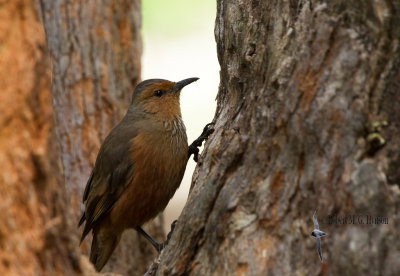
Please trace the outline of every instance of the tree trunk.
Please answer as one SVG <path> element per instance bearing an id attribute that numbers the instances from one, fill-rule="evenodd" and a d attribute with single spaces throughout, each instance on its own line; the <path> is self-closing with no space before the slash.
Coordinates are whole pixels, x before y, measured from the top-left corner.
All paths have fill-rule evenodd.
<path id="1" fill-rule="evenodd" d="M 65 190 L 68 196 L 69 211 L 74 235 L 74 246 L 78 246 L 77 238 L 81 232 L 76 227 L 78 219 L 82 212 L 81 199 L 85 185 L 95 161 L 99 147 L 111 128 L 119 121 L 125 112 L 133 91 L 140 78 L 141 39 L 140 35 L 141 13 L 139 0 L 131 1 L 104 0 L 88 1 L 40 0 L 41 7 L 48 46 L 52 60 L 53 82 L 52 89 L 53 105 L 56 124 L 56 133 L 61 149 L 63 173 L 65 182 Z M 148 265 L 154 257 L 154 251 L 149 245 L 138 240 L 136 232 L 132 230 L 125 233 L 119 245 L 102 271 L 111 271 L 125 275 L 142 275 Z M 162 239 L 162 217 L 153 224 L 150 232 L 157 238 Z M 88 242 L 83 247 L 88 252 Z"/>
<path id="2" fill-rule="evenodd" d="M 0 3 L 0 154 L 0 260 L 0 275 L 53 275 L 57 274 L 72 275 L 80 271 L 78 250 L 68 248 L 69 233 L 63 231 L 66 226 L 64 209 L 66 205 L 63 191 L 59 188 L 60 174 L 59 153 L 53 130 L 53 124 L 50 89 L 50 63 L 46 53 L 45 38 L 34 1 L 17 0 Z"/>
<path id="3" fill-rule="evenodd" d="M 215 31 L 221 74 L 214 133 L 209 139 L 193 177 L 193 188 L 168 247 L 163 251 L 159 263 L 153 265 L 148 274 L 171 275 L 397 275 L 400 270 L 400 220 L 399 216 L 400 200 L 400 54 L 400 1 L 263 1 L 249 0 L 237 1 L 217 0 L 218 8 Z M 322 238 L 323 263 L 318 258 L 315 239 L 309 236 L 314 228 L 312 217 L 316 209 L 321 230 L 329 234 Z"/>
<path id="4" fill-rule="evenodd" d="M 83 208 L 81 201 L 83 191 L 101 143 L 110 129 L 123 115 L 129 102 L 134 87 L 140 79 L 141 40 L 140 35 L 140 1 L 112 1 L 17 0 L 0 3 L 0 168 L 0 275 L 75 275 L 93 273 L 94 269 L 80 252 L 79 239 L 82 230 L 76 227 Z M 133 231 L 126 233 L 104 271 L 111 271 L 125 275 L 142 275 L 155 255 L 153 248 Z M 152 234 L 159 240 L 163 239 L 162 217 L 149 226 Z M 81 247 L 87 255 L 89 242 L 85 242 Z"/>

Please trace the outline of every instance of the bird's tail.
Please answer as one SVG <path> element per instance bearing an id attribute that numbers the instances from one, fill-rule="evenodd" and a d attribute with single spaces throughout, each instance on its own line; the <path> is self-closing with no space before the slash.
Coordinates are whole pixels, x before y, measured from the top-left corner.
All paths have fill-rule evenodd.
<path id="1" fill-rule="evenodd" d="M 99 229 L 94 229 L 93 234 L 93 239 L 91 247 L 90 257 L 90 261 L 92 262 L 98 272 L 101 270 L 107 262 L 118 243 L 121 237 L 121 233 L 114 233 L 111 231 L 107 231 L 107 229 L 101 228 Z"/>

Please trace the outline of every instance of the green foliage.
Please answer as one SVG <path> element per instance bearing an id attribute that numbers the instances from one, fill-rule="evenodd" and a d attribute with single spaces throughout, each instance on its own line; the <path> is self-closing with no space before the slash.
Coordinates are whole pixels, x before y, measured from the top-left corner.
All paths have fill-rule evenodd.
<path id="1" fill-rule="evenodd" d="M 210 20 L 215 21 L 216 0 L 142 0 L 143 32 L 147 34 L 163 35 L 168 36 L 180 35 L 184 33 L 189 33 L 194 32 L 199 29 Z"/>

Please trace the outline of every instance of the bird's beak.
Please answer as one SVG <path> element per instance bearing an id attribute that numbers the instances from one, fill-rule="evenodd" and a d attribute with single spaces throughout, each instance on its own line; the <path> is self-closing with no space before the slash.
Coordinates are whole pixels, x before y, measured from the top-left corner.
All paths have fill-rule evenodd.
<path id="1" fill-rule="evenodd" d="M 200 78 L 187 78 L 189 79 L 185 79 L 180 81 L 176 83 L 172 90 L 172 91 L 177 92 L 179 91 L 186 86 L 193 82 L 197 81 Z"/>

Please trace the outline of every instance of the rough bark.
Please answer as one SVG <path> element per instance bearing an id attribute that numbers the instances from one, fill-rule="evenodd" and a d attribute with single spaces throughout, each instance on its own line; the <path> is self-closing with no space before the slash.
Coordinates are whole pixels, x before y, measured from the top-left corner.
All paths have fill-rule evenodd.
<path id="1" fill-rule="evenodd" d="M 50 89 L 50 61 L 46 51 L 45 38 L 38 14 L 38 10 L 33 1 L 16 0 L 0 3 L 0 150 L 1 154 L 0 161 L 0 275 L 72 275 L 78 273 L 84 265 L 80 260 L 77 249 L 69 248 L 69 233 L 64 231 L 67 226 L 64 209 L 66 204 L 63 190 L 59 188 L 61 167 L 58 147 L 53 130 L 53 122 Z"/>
<path id="2" fill-rule="evenodd" d="M 77 222 L 82 210 L 81 196 L 101 143 L 109 130 L 123 115 L 134 87 L 140 78 L 141 39 L 140 34 L 140 1 L 49 1 L 18 0 L 0 2 L 0 168 L 0 275 L 74 275 L 94 273 L 94 269 L 80 251 L 79 242 L 81 231 L 77 229 Z M 105 270 L 126 275 L 141 275 L 154 256 L 154 251 L 146 240 L 138 240 L 136 232 L 130 231 L 124 237 Z M 151 234 L 162 241 L 162 217 L 149 226 Z M 82 247 L 87 254 L 89 244 L 85 242 Z"/>
<path id="3" fill-rule="evenodd" d="M 400 35 L 400 1 L 267 1 L 247 0 L 239 1 L 217 0 L 218 9 L 215 30 L 221 73 L 214 133 L 208 141 L 193 178 L 194 185 L 169 245 L 163 252 L 159 264 L 154 264 L 148 274 L 168 275 L 396 275 L 400 270 L 400 236 L 399 232 L 400 182 Z M 368 224 L 359 222 L 340 224 L 331 223 L 326 219 L 329 214 L 382 216 L 389 219 L 388 224 Z M 318 260 L 314 239 L 309 236 L 313 228 L 312 216 L 317 209 L 321 229 L 329 234 L 322 239 L 323 263 Z"/>
<path id="4" fill-rule="evenodd" d="M 140 34 L 141 16 L 140 1 L 123 1 L 109 0 L 87 1 L 41 0 L 40 3 L 49 51 L 51 56 L 53 77 L 52 94 L 56 133 L 60 146 L 65 188 L 67 194 L 71 221 L 73 227 L 74 246 L 78 246 L 78 240 L 81 230 L 76 229 L 77 222 L 82 210 L 81 200 L 83 191 L 101 143 L 111 128 L 121 119 L 130 101 L 133 89 L 140 79 L 141 40 Z M 153 258 L 155 252 L 150 246 L 138 240 L 136 232 L 132 230 L 125 233 L 119 245 L 106 266 L 102 271 L 111 271 L 125 275 L 141 275 Z M 158 219 L 152 226 L 152 234 L 160 240 L 162 219 Z M 87 242 L 83 247 L 86 252 L 89 250 Z"/>

